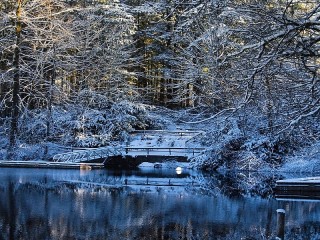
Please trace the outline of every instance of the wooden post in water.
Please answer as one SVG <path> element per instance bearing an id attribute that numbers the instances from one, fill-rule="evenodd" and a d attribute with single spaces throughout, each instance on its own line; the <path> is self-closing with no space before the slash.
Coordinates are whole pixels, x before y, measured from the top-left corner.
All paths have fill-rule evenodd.
<path id="1" fill-rule="evenodd" d="M 129 141 L 126 141 L 126 144 L 125 151 L 127 155 L 128 153 Z"/>
<path id="2" fill-rule="evenodd" d="M 285 230 L 284 232 L 285 226 L 285 210 L 283 209 L 277 209 L 277 237 L 282 240 L 284 240 L 284 234 Z"/>

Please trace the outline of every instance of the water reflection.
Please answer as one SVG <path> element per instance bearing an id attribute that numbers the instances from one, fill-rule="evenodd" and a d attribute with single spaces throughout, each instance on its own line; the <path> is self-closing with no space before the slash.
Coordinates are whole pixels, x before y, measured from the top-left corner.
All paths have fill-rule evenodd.
<path id="1" fill-rule="evenodd" d="M 226 189 L 237 188 L 241 181 L 230 180 L 227 174 L 228 183 L 222 175 L 210 176 L 194 171 L 184 171 L 178 175 L 174 169 L 149 169 L 125 171 L 116 171 L 98 170 L 92 171 L 29 169 L 0 169 L 0 229 L 1 239 L 240 239 L 246 237 L 257 239 L 270 238 L 274 233 L 276 220 L 275 211 L 279 207 L 287 209 L 287 239 L 298 239 L 297 236 L 316 234 L 319 229 L 320 204 L 316 202 L 279 202 L 271 198 L 252 197 L 235 194 L 227 194 Z M 127 185 L 123 184 L 125 179 L 128 179 Z"/>

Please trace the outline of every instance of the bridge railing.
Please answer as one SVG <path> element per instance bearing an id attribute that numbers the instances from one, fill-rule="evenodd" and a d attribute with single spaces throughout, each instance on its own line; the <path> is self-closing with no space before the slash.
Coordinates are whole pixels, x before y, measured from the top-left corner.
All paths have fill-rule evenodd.
<path id="1" fill-rule="evenodd" d="M 137 153 L 141 155 L 145 154 L 146 155 L 154 155 L 173 156 L 194 156 L 198 154 L 199 154 L 205 150 L 205 148 L 199 148 L 175 147 L 124 147 L 125 153 L 127 155 L 133 155 Z"/>
<path id="2" fill-rule="evenodd" d="M 158 156 L 180 156 L 191 157 L 195 156 L 199 154 L 205 150 L 205 148 L 194 148 L 172 147 L 168 148 L 164 147 L 126 147 L 120 146 L 122 147 L 106 147 L 93 149 L 79 150 L 66 153 L 57 154 L 53 157 L 53 161 L 58 162 L 77 162 L 88 161 L 98 159 L 106 158 L 110 156 L 120 156 L 129 155 L 136 156 L 140 155 L 153 156 L 151 155 Z"/>
<path id="3" fill-rule="evenodd" d="M 186 136 L 194 136 L 203 133 L 203 131 L 189 130 L 133 130 L 135 131 L 131 131 L 130 134 L 164 134 L 169 135 Z"/>
<path id="4" fill-rule="evenodd" d="M 89 149 L 83 150 L 78 150 L 66 153 L 57 154 L 53 156 L 53 161 L 58 162 L 75 162 L 88 161 L 96 159 L 105 158 L 111 156 L 118 155 L 122 155 L 123 151 L 123 148 L 119 147 L 102 147 L 100 148 Z"/>

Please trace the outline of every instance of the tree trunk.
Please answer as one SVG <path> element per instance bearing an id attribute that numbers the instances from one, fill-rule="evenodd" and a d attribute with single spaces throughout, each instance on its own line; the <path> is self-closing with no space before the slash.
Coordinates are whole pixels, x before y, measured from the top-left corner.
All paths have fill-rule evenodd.
<path id="1" fill-rule="evenodd" d="M 269 134 L 272 138 L 273 134 L 273 125 L 274 127 L 273 118 L 273 105 L 271 84 L 270 77 L 268 76 L 266 76 L 265 81 L 267 93 L 267 112 L 268 126 L 269 132 Z"/>
<path id="2" fill-rule="evenodd" d="M 48 93 L 49 94 L 48 98 L 47 107 L 47 112 L 46 131 L 46 140 L 45 138 L 46 143 L 44 155 L 47 155 L 48 153 L 48 149 L 47 142 L 49 141 L 50 135 L 51 126 L 52 118 L 52 111 L 53 93 L 53 89 L 55 84 L 56 72 L 56 60 L 55 62 L 56 52 L 55 45 L 53 45 L 53 49 L 54 57 L 53 62 L 51 68 L 50 75 L 51 73 L 50 79 L 51 77 L 50 82 Z"/>
<path id="3" fill-rule="evenodd" d="M 16 137 L 18 130 L 19 105 L 20 79 L 20 53 L 21 31 L 21 27 L 22 29 L 21 20 L 22 0 L 18 0 L 18 5 L 16 11 L 16 41 L 14 53 L 13 65 L 15 70 L 13 78 L 13 89 L 12 96 L 11 117 L 10 142 L 10 148 L 11 150 L 14 146 L 16 142 Z"/>

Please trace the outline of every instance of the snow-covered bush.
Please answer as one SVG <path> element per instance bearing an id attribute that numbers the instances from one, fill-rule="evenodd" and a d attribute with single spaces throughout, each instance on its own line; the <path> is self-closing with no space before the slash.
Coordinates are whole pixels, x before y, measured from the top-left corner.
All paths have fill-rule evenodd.
<path id="1" fill-rule="evenodd" d="M 87 90 L 82 90 L 78 95 L 76 99 L 77 104 L 84 106 L 88 108 L 101 110 L 102 109 L 107 109 L 111 107 L 112 103 L 108 97 L 102 94 L 86 89 Z"/>
<path id="2" fill-rule="evenodd" d="M 287 172 L 295 173 L 312 172 L 320 172 L 320 141 L 317 141 L 317 142 L 296 152 L 292 155 L 287 157 L 286 161 L 282 167 L 279 170 Z"/>
<path id="3" fill-rule="evenodd" d="M 14 155 L 15 159 L 24 160 L 42 159 L 43 159 L 44 155 L 44 149 L 42 145 L 34 145 L 24 144 L 20 144 L 19 146 L 14 153 Z"/>
<path id="4" fill-rule="evenodd" d="M 28 110 L 30 111 L 25 111 L 19 120 L 19 138 L 27 143 L 35 143 L 40 142 L 44 140 L 46 135 L 47 123 L 46 118 L 47 120 L 47 114 L 46 110 Z"/>
<path id="5" fill-rule="evenodd" d="M 239 128 L 238 123 L 236 118 L 231 118 L 226 118 L 210 123 L 210 129 L 201 137 L 200 142 L 202 145 L 207 146 L 207 151 L 201 155 L 196 157 L 192 159 L 192 165 L 198 168 L 203 169 L 216 169 L 225 165 L 231 169 L 231 163 L 236 157 L 237 152 L 240 150 L 244 140 L 243 134 Z"/>
<path id="6" fill-rule="evenodd" d="M 63 125 L 69 124 L 69 126 L 65 126 L 64 128 L 70 129 L 69 134 L 69 143 L 73 137 L 73 142 L 71 141 L 71 144 L 83 147 L 96 147 L 108 145 L 112 141 L 125 141 L 128 137 L 128 133 L 137 129 L 147 129 L 155 127 L 154 121 L 148 114 L 148 106 L 141 104 L 137 104 L 126 101 L 121 101 L 123 102 L 113 104 L 109 109 L 101 110 L 92 109 L 88 108 L 84 110 L 79 109 L 78 113 L 75 117 Z"/>
<path id="7" fill-rule="evenodd" d="M 30 144 L 22 143 L 18 142 L 15 151 L 11 152 L 6 151 L 9 148 L 1 148 L 0 151 L 0 160 L 7 159 L 7 158 L 15 160 L 20 160 L 25 161 L 37 159 L 44 159 L 48 157 L 45 153 L 45 146 L 41 144 L 33 145 L 35 144 Z M 0 147 L 2 147 L 1 144 L 0 142 Z"/>
<path id="8" fill-rule="evenodd" d="M 198 155 L 190 159 L 190 167 L 195 168 L 196 168 L 208 171 L 213 170 L 215 170 L 222 165 L 222 160 L 217 157 L 216 152 L 211 149 L 209 149 Z"/>
<path id="9" fill-rule="evenodd" d="M 136 104 L 128 101 L 124 101 L 112 104 L 109 108 L 99 106 L 99 110 L 96 104 L 101 103 L 102 99 L 96 100 L 98 94 L 90 95 L 88 91 L 88 96 L 79 96 L 80 103 L 92 106 L 97 108 L 91 108 L 73 104 L 52 107 L 51 116 L 46 109 L 38 110 L 31 110 L 22 115 L 20 119 L 20 127 L 19 131 L 21 140 L 31 144 L 40 143 L 44 141 L 58 141 L 65 145 L 70 145 L 82 147 L 96 147 L 108 145 L 112 141 L 125 141 L 128 137 L 128 133 L 134 130 L 162 128 L 162 123 L 153 115 L 149 114 L 149 109 L 152 109 L 148 105 L 140 104 Z M 50 128 L 48 137 L 47 134 L 47 128 L 48 124 Z"/>
<path id="10" fill-rule="evenodd" d="M 112 119 L 112 130 L 114 138 L 120 140 L 125 140 L 128 136 L 128 132 L 135 130 L 160 129 L 164 129 L 165 121 L 162 121 L 162 117 L 156 116 L 150 113 L 154 108 L 148 105 L 142 104 L 138 104 L 127 101 L 123 101 L 113 105 L 110 110 L 110 115 Z"/>
<path id="11" fill-rule="evenodd" d="M 283 156 L 290 151 L 290 142 L 284 134 L 282 135 L 274 136 L 261 129 L 266 129 L 266 119 L 254 109 L 250 108 L 247 114 L 249 115 L 244 115 L 235 113 L 230 116 L 222 116 L 207 124 L 207 128 L 210 127 L 204 136 L 200 140 L 201 144 L 208 147 L 208 151 L 205 153 L 192 159 L 193 166 L 203 169 L 213 169 L 222 168 L 244 170 L 263 170 L 280 166 L 283 161 Z"/>
<path id="12" fill-rule="evenodd" d="M 163 124 L 159 116 L 155 116 L 149 113 L 152 109 L 153 111 L 153 107 L 143 104 L 134 103 L 127 101 L 122 101 L 119 103 L 113 104 L 111 108 L 111 115 L 114 116 L 116 121 L 120 123 L 126 122 L 130 128 L 137 130 L 150 129 L 154 129 L 163 128 Z"/>

